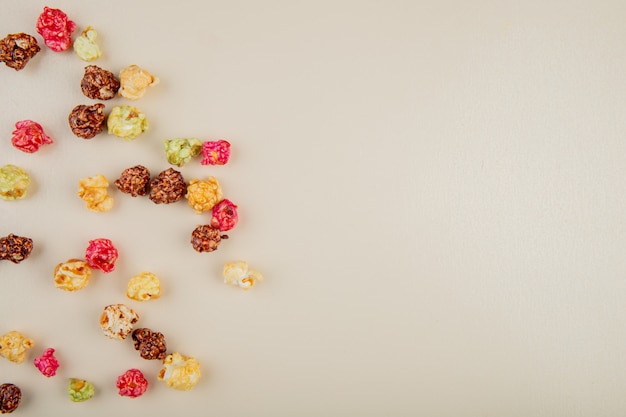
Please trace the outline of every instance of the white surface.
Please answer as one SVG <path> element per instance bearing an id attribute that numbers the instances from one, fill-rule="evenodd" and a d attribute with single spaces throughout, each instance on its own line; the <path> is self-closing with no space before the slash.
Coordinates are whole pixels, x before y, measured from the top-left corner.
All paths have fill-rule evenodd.
<path id="1" fill-rule="evenodd" d="M 35 35 L 34 24 L 44 5 L 63 8 L 80 27 L 95 26 L 105 55 L 95 64 L 115 72 L 133 62 L 156 74 L 162 82 L 135 104 L 147 114 L 151 129 L 131 144 L 104 133 L 87 142 L 71 135 L 66 116 L 76 104 L 93 102 L 80 94 L 79 83 L 85 64 L 72 54 L 43 50 L 22 72 L 0 67 L 0 164 L 15 163 L 31 172 L 35 187 L 27 200 L 0 203 L 0 235 L 12 233 L 33 237 L 37 248 L 23 264 L 0 263 L 0 334 L 16 328 L 37 341 L 25 365 L 0 360 L 0 380 L 20 385 L 25 398 L 16 415 L 130 415 L 136 413 L 232 416 L 401 416 L 620 416 L 626 414 L 625 338 L 626 242 L 625 201 L 626 109 L 626 3 L 619 1 L 435 1 L 395 2 L 180 1 L 157 6 L 152 1 L 58 2 L 3 0 L 0 20 L 2 34 L 24 31 Z M 160 141 L 175 136 L 228 139 L 233 145 L 233 159 L 225 167 L 204 167 L 196 160 L 181 169 L 186 178 L 217 175 L 226 196 L 240 205 L 240 224 L 214 254 L 196 254 L 188 243 L 190 230 L 205 220 L 183 203 L 162 207 L 112 191 L 117 203 L 111 213 L 89 213 L 75 194 L 79 178 L 101 173 L 113 181 L 123 169 L 141 162 L 154 173 L 167 168 Z M 175 392 L 156 380 L 159 364 L 140 359 L 129 342 L 109 341 L 99 330 L 98 317 L 104 305 L 123 301 L 140 312 L 140 325 L 164 332 L 170 349 L 199 358 L 205 375 L 192 392 Z M 70 294 L 53 288 L 52 271 L 57 263 L 82 255 L 89 238 L 109 237 L 122 253 L 114 274 L 96 274 L 86 289 Z M 13 123 L 23 119 L 36 119 L 56 141 L 34 155 L 23 154 L 9 145 Z M 240 257 L 265 274 L 267 280 L 247 293 L 220 283 L 222 262 Z M 148 269 L 162 279 L 164 296 L 143 305 L 123 297 L 129 277 Z M 133 366 L 143 370 L 152 383 L 147 393 L 134 401 L 116 396 L 115 377 Z M 64 394 L 67 377 L 85 377 L 96 385 L 97 395 L 87 403 L 72 404 Z M 29 363 L 48 346 L 56 348 L 62 365 L 56 378 L 46 379 Z M 107 107 L 127 101 L 116 97 Z"/>

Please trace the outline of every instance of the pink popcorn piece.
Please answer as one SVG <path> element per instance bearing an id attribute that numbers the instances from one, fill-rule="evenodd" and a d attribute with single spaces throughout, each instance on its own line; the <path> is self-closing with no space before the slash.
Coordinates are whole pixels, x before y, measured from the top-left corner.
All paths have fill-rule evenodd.
<path id="1" fill-rule="evenodd" d="M 43 375 L 47 377 L 51 377 L 56 375 L 56 372 L 59 366 L 59 362 L 54 356 L 55 349 L 51 348 L 47 348 L 41 356 L 34 359 L 34 364 Z"/>
<path id="2" fill-rule="evenodd" d="M 228 199 L 224 199 L 212 208 L 212 218 L 210 224 L 210 226 L 221 231 L 228 231 L 235 227 L 238 221 L 237 206 Z"/>
<path id="3" fill-rule="evenodd" d="M 115 267 L 115 263 L 118 258 L 118 252 L 109 239 L 99 238 L 98 239 L 90 240 L 87 248 L 85 257 L 87 262 L 91 268 L 101 270 L 106 273 L 112 272 Z"/>
<path id="4" fill-rule="evenodd" d="M 230 155 L 230 143 L 225 140 L 220 140 L 216 141 L 207 141 L 203 143 L 202 147 L 202 151 L 203 158 L 201 162 L 202 165 L 223 165 L 227 163 L 229 159 Z"/>
<path id="5" fill-rule="evenodd" d="M 127 371 L 122 375 L 117 378 L 116 386 L 119 390 L 119 396 L 126 396 L 131 398 L 135 398 L 142 395 L 147 390 L 148 382 L 140 370 L 134 368 Z"/>
<path id="6" fill-rule="evenodd" d="M 39 17 L 36 24 L 36 30 L 43 38 L 46 45 L 54 51 L 59 52 L 66 50 L 72 45 L 72 33 L 76 28 L 76 24 L 68 18 L 68 16 L 62 10 L 46 7 L 44 7 L 44 10 Z"/>
<path id="7" fill-rule="evenodd" d="M 15 129 L 12 133 L 12 142 L 13 146 L 22 151 L 28 153 L 33 153 L 37 151 L 41 145 L 53 143 L 53 140 L 45 134 L 41 125 L 31 120 L 22 120 L 15 123 Z"/>

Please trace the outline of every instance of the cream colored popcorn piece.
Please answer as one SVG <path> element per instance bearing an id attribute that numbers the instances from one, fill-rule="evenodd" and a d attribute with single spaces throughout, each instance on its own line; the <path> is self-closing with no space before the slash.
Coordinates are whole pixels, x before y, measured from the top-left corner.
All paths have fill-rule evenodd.
<path id="1" fill-rule="evenodd" d="M 258 282 L 263 281 L 263 277 L 262 274 L 255 270 L 249 269 L 247 262 L 243 261 L 233 261 L 225 263 L 223 271 L 224 283 L 231 285 L 238 286 L 246 290 L 250 289 Z"/>
<path id="2" fill-rule="evenodd" d="M 119 95 L 131 100 L 136 100 L 142 97 L 145 93 L 147 88 L 159 84 L 159 79 L 138 66 L 133 64 L 125 68 L 120 71 L 120 80 L 121 86 L 118 93 Z"/>
<path id="3" fill-rule="evenodd" d="M 27 350 L 34 346 L 34 342 L 32 339 L 28 338 L 16 331 L 10 331 L 0 337 L 0 355 L 12 362 L 19 364 L 24 362 Z"/>
<path id="4" fill-rule="evenodd" d="M 100 174 L 91 177 L 80 179 L 78 193 L 79 197 L 84 200 L 86 207 L 90 210 L 100 212 L 108 212 L 113 206 L 114 199 L 108 195 L 107 189 L 109 185 L 107 178 Z"/>
<path id="5" fill-rule="evenodd" d="M 149 272 L 143 272 L 131 278 L 128 284 L 127 289 L 126 296 L 131 299 L 138 301 L 147 301 L 153 299 L 158 299 L 161 295 L 160 281 L 155 275 Z"/>
<path id="6" fill-rule="evenodd" d="M 113 304 L 105 307 L 103 312 L 100 317 L 100 325 L 106 336 L 113 339 L 124 340 L 133 329 L 133 325 L 138 321 L 139 317 L 135 311 L 123 304 Z"/>
<path id="7" fill-rule="evenodd" d="M 79 37 L 74 41 L 73 48 L 77 56 L 83 60 L 88 62 L 93 61 L 100 57 L 102 53 L 100 48 L 96 41 L 98 34 L 94 28 L 90 26 L 87 26 Z"/>
<path id="8" fill-rule="evenodd" d="M 55 268 L 54 275 L 55 286 L 60 289 L 71 292 L 79 290 L 83 288 L 88 284 L 91 274 L 91 268 L 86 261 L 75 259 L 71 259 L 66 262 L 58 264 Z"/>
<path id="9" fill-rule="evenodd" d="M 177 352 L 167 355 L 163 362 L 163 367 L 157 376 L 158 380 L 165 382 L 167 386 L 177 390 L 187 391 L 193 388 L 198 382 L 201 376 L 200 365 L 198 361 L 194 357 L 184 356 Z"/>

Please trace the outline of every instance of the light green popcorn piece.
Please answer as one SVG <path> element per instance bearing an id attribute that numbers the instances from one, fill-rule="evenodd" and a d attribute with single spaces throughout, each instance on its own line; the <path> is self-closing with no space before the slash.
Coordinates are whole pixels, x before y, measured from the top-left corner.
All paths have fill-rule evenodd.
<path id="1" fill-rule="evenodd" d="M 122 105 L 124 106 L 115 106 L 108 117 L 107 122 L 109 134 L 113 134 L 128 141 L 135 139 L 148 128 L 148 122 L 144 113 L 134 106 Z"/>
<path id="2" fill-rule="evenodd" d="M 83 60 L 89 62 L 94 60 L 100 57 L 102 53 L 100 48 L 95 41 L 98 35 L 94 28 L 90 26 L 87 26 L 80 36 L 75 39 L 73 46 L 74 50 L 77 56 Z"/>
<path id="3" fill-rule="evenodd" d="M 95 390 L 94 386 L 90 382 L 80 379 L 70 378 L 70 380 L 67 391 L 71 401 L 74 402 L 82 402 L 88 400 L 94 396 Z"/>
<path id="4" fill-rule="evenodd" d="M 27 189 L 30 183 L 30 175 L 22 169 L 12 164 L 8 164 L 0 168 L 0 198 L 8 201 L 21 199 L 25 197 L 27 192 Z"/>
<path id="5" fill-rule="evenodd" d="M 164 140 L 165 152 L 167 160 L 170 164 L 180 167 L 187 163 L 194 157 L 198 156 L 202 149 L 202 142 L 196 138 L 177 138 L 169 140 Z"/>

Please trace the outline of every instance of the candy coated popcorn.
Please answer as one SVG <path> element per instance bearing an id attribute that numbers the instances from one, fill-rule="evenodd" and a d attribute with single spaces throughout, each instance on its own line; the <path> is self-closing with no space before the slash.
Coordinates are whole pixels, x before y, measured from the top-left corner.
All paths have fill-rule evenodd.
<path id="1" fill-rule="evenodd" d="M 94 28 L 88 25 L 83 31 L 80 36 L 76 38 L 73 45 L 74 51 L 78 57 L 85 61 L 90 62 L 100 57 L 102 53 L 100 48 L 96 41 L 98 34 Z"/>
<path id="2" fill-rule="evenodd" d="M 217 203 L 223 199 L 223 196 L 221 188 L 216 178 L 212 176 L 205 180 L 192 179 L 187 187 L 187 197 L 189 206 L 195 210 L 198 214 L 205 211 L 211 210 Z"/>
<path id="3" fill-rule="evenodd" d="M 0 238 L 0 260 L 8 260 L 16 264 L 17 264 L 29 257 L 33 247 L 33 240 L 27 237 L 18 236 L 10 233 L 8 236 Z"/>
<path id="4" fill-rule="evenodd" d="M 26 65 L 40 50 L 37 40 L 32 36 L 25 33 L 16 33 L 14 34 L 9 34 L 4 38 L 0 39 L 0 62 L 4 62 L 6 66 L 10 67 L 17 71 L 22 70 Z"/>
<path id="5" fill-rule="evenodd" d="M 143 272 L 133 277 L 132 277 L 128 284 L 127 289 L 126 296 L 131 299 L 138 301 L 145 301 L 159 298 L 161 295 L 160 281 L 155 275 L 149 272 Z"/>
<path id="6" fill-rule="evenodd" d="M 113 108 L 107 119 L 108 133 L 124 139 L 128 141 L 135 139 L 148 128 L 148 122 L 144 113 L 134 106 L 123 105 L 113 107 Z"/>
<path id="7" fill-rule="evenodd" d="M 220 140 L 216 141 L 207 141 L 203 143 L 202 148 L 202 152 L 203 158 L 201 162 L 202 165 L 223 165 L 227 163 L 229 159 L 230 155 L 230 143 L 225 140 Z"/>
<path id="8" fill-rule="evenodd" d="M 163 334 L 159 332 L 155 332 L 147 328 L 138 328 L 131 334 L 135 349 L 139 351 L 141 358 L 148 360 L 163 360 L 166 356 L 167 349 L 165 339 Z"/>
<path id="9" fill-rule="evenodd" d="M 168 204 L 176 202 L 180 200 L 184 197 L 187 186 L 181 173 L 169 167 L 168 169 L 159 173 L 150 183 L 150 190 L 149 199 L 156 204 Z"/>
<path id="10" fill-rule="evenodd" d="M 223 273 L 224 283 L 231 285 L 238 286 L 243 289 L 247 290 L 254 286 L 258 282 L 263 281 L 263 276 L 257 271 L 249 269 L 247 262 L 243 261 L 232 261 L 224 264 Z"/>
<path id="11" fill-rule="evenodd" d="M 19 387 L 13 384 L 8 383 L 0 384 L 0 414 L 6 414 L 11 413 L 17 409 L 20 403 L 21 399 L 21 391 Z"/>
<path id="12" fill-rule="evenodd" d="M 24 198 L 26 196 L 28 187 L 30 184 L 30 177 L 28 173 L 22 169 L 12 164 L 7 164 L 0 168 L 0 197 L 4 200 L 16 200 Z"/>
<path id="13" fill-rule="evenodd" d="M 87 262 L 79 259 L 71 259 L 66 262 L 58 264 L 55 268 L 54 273 L 54 279 L 56 288 L 72 292 L 82 289 L 88 284 L 91 274 L 91 268 Z"/>
<path id="14" fill-rule="evenodd" d="M 159 83 L 159 79 L 155 77 L 147 71 L 134 64 L 125 68 L 120 71 L 120 77 L 121 87 L 118 94 L 130 100 L 136 100 L 142 97 L 145 93 L 148 87 L 157 85 Z"/>
<path id="15" fill-rule="evenodd" d="M 228 239 L 228 235 L 221 235 L 219 230 L 213 228 L 208 225 L 199 225 L 192 231 L 191 240 L 192 247 L 198 252 L 212 252 L 217 250 L 222 239 Z"/>
<path id="16" fill-rule="evenodd" d="M 55 376 L 57 370 L 59 366 L 59 362 L 54 356 L 55 349 L 51 348 L 47 348 L 41 356 L 34 359 L 34 364 L 37 368 L 44 376 L 49 377 Z"/>
<path id="17" fill-rule="evenodd" d="M 79 180 L 78 196 L 84 201 L 87 208 L 92 211 L 103 212 L 109 211 L 113 206 L 114 199 L 108 195 L 107 189 L 109 185 L 107 178 L 100 174 L 96 175 L 96 176 L 84 178 Z"/>
<path id="18" fill-rule="evenodd" d="M 126 194 L 129 194 L 133 197 L 147 195 L 150 181 L 150 171 L 145 167 L 141 165 L 136 165 L 123 171 L 120 176 L 114 183 L 118 190 Z"/>
<path id="19" fill-rule="evenodd" d="M 89 65 L 85 67 L 84 74 L 80 84 L 83 94 L 88 98 L 100 100 L 108 100 L 114 98 L 120 87 L 120 83 L 119 81 L 112 72 L 94 65 Z"/>
<path id="20" fill-rule="evenodd" d="M 34 346 L 34 342 L 32 339 L 28 338 L 16 331 L 10 331 L 0 337 L 0 355 L 10 361 L 18 364 L 24 362 L 27 350 Z"/>
<path id="21" fill-rule="evenodd" d="M 44 10 L 38 19 L 36 26 L 37 32 L 44 38 L 44 42 L 51 50 L 58 52 L 68 49 L 72 43 L 71 35 L 77 26 L 73 21 L 69 20 L 67 15 L 59 9 L 44 7 Z"/>
<path id="22" fill-rule="evenodd" d="M 94 396 L 95 392 L 95 387 L 91 383 L 87 381 L 82 379 L 70 378 L 68 387 L 67 391 L 71 401 L 74 402 L 82 402 L 88 400 Z"/>
<path id="23" fill-rule="evenodd" d="M 212 216 L 210 226 L 221 231 L 227 231 L 236 226 L 238 219 L 237 206 L 227 199 L 225 199 L 216 204 L 212 209 Z"/>
<path id="24" fill-rule="evenodd" d="M 163 366 L 158 375 L 158 380 L 164 381 L 168 387 L 178 390 L 187 391 L 193 388 L 198 382 L 201 375 L 200 369 L 200 365 L 194 357 L 183 356 L 178 351 L 166 356 L 163 362 Z"/>
<path id="25" fill-rule="evenodd" d="M 119 396 L 127 396 L 133 398 L 140 396 L 147 390 L 148 382 L 140 370 L 136 369 L 130 369 L 117 378 L 116 386 L 119 390 Z"/>
<path id="26" fill-rule="evenodd" d="M 28 153 L 33 153 L 37 151 L 41 145 L 53 143 L 53 140 L 45 134 L 41 125 L 31 120 L 16 121 L 15 129 L 12 133 L 12 142 L 13 146 L 22 151 Z"/>
<path id="27" fill-rule="evenodd" d="M 180 167 L 187 163 L 194 157 L 199 155 L 202 148 L 202 143 L 199 139 L 193 138 L 175 138 L 177 139 L 164 140 L 165 153 L 168 162 L 173 165 Z"/>
<path id="28" fill-rule="evenodd" d="M 138 321 L 139 317 L 135 311 L 123 304 L 113 304 L 105 307 L 103 312 L 100 317 L 100 326 L 107 337 L 114 339 L 121 340 L 125 339 L 132 330 L 134 324 Z"/>
<path id="29" fill-rule="evenodd" d="M 111 240 L 104 238 L 97 238 L 99 239 L 90 240 L 85 255 L 87 262 L 91 268 L 101 270 L 106 273 L 112 272 L 115 267 L 115 263 L 119 257 L 117 249 L 113 245 Z"/>

